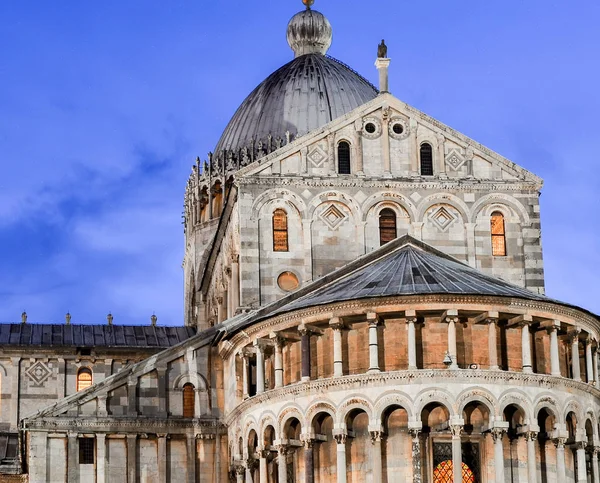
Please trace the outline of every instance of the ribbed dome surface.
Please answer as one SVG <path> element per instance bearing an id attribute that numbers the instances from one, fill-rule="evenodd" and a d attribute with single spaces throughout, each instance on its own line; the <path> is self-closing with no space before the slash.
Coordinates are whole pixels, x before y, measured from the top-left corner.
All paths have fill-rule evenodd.
<path id="1" fill-rule="evenodd" d="M 287 130 L 294 137 L 305 134 L 322 126 L 375 98 L 378 92 L 374 86 L 361 76 L 337 60 L 318 54 L 307 54 L 296 58 L 272 74 L 247 97 L 238 109 L 226 128 L 215 150 L 217 152 L 226 149 L 237 150 L 248 146 L 251 140 L 264 142 L 270 134 L 275 139 L 279 137 L 285 139 Z"/>

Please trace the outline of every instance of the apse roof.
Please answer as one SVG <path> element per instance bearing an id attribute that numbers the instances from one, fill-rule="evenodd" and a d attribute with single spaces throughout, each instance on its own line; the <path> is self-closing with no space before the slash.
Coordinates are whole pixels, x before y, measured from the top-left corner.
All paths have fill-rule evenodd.
<path id="1" fill-rule="evenodd" d="M 245 99 L 228 124 L 217 145 L 216 152 L 226 149 L 236 151 L 245 147 L 249 147 L 251 142 L 267 142 L 268 137 L 286 139 L 286 134 L 296 137 L 317 129 L 377 97 L 378 91 L 369 81 L 338 60 L 318 53 L 310 53 L 296 58 L 273 73 L 264 81 Z"/>
<path id="2" fill-rule="evenodd" d="M 14 324 L 0 324 L 0 345 L 23 346 L 70 347 L 91 347 L 130 348 L 168 348 L 186 340 L 197 333 L 194 328 L 181 326 L 177 327 L 103 325 L 53 324 L 12 323 Z"/>

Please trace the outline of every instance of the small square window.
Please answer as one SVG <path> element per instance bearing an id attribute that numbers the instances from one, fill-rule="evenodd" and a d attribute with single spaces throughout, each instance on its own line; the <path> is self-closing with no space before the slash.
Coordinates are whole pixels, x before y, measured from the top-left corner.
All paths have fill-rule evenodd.
<path id="1" fill-rule="evenodd" d="M 95 464 L 95 438 L 79 438 L 79 464 Z"/>

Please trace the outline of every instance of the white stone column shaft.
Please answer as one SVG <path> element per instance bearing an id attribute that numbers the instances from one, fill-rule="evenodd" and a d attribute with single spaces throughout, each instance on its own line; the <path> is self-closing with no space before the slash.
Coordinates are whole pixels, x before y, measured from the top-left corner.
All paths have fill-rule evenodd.
<path id="1" fill-rule="evenodd" d="M 264 348 L 261 346 L 255 344 L 256 348 L 256 372 L 257 390 L 257 394 L 261 394 L 265 392 L 265 371 Z"/>
<path id="2" fill-rule="evenodd" d="M 409 316 L 407 319 L 408 341 L 408 370 L 416 370 L 417 368 L 416 338 L 416 329 L 415 325 L 417 321 L 417 318 L 413 316 Z"/>
<path id="3" fill-rule="evenodd" d="M 267 458 L 268 454 L 268 450 L 263 450 L 260 452 L 259 469 L 259 475 L 260 483 L 268 483 L 268 463 Z"/>
<path id="4" fill-rule="evenodd" d="M 452 361 L 449 369 L 458 369 L 457 358 L 457 350 L 456 327 L 457 317 L 450 316 L 445 319 L 448 324 L 448 352 Z"/>
<path id="5" fill-rule="evenodd" d="M 242 371 L 243 399 L 247 399 L 249 396 L 249 360 L 247 355 L 242 354 Z"/>
<path id="6" fill-rule="evenodd" d="M 97 459 L 96 470 L 96 483 L 106 483 L 106 435 L 102 433 L 96 433 L 96 455 Z"/>
<path id="7" fill-rule="evenodd" d="M 576 458 L 577 472 L 577 483 L 587 483 L 586 463 L 585 450 L 585 442 L 577 442 Z"/>
<path id="8" fill-rule="evenodd" d="M 499 368 L 498 360 L 497 339 L 497 319 L 488 319 L 488 340 L 489 362 L 489 370 L 498 370 Z"/>
<path id="9" fill-rule="evenodd" d="M 556 376 L 561 376 L 560 367 L 559 353 L 558 334 L 558 327 L 555 325 L 550 328 L 550 343 L 551 375 Z M 559 327 L 561 322 L 558 322 Z"/>
<path id="10" fill-rule="evenodd" d="M 335 435 L 337 446 L 337 483 L 347 483 L 346 452 L 346 434 Z"/>
<path id="11" fill-rule="evenodd" d="M 167 434 L 158 434 L 158 455 L 157 453 L 158 459 L 157 463 L 158 465 L 158 483 L 167 483 Z"/>
<path id="12" fill-rule="evenodd" d="M 559 438 L 553 442 L 556 446 L 557 478 L 558 483 L 565 482 L 566 478 L 566 473 L 565 450 L 565 439 Z"/>
<path id="13" fill-rule="evenodd" d="M 503 438 L 504 434 L 503 430 L 494 429 L 492 433 L 492 437 L 494 442 L 494 457 L 495 475 L 496 483 L 505 483 L 504 461 Z"/>
<path id="14" fill-rule="evenodd" d="M 526 433 L 527 456 L 528 476 L 528 483 L 537 483 L 537 466 L 535 446 L 537 439 L 537 433 L 533 432 Z"/>
<path id="15" fill-rule="evenodd" d="M 586 378 L 588 383 L 594 383 L 594 372 L 592 352 L 592 338 L 588 337 L 585 344 L 586 350 Z"/>
<path id="16" fill-rule="evenodd" d="M 600 483 L 600 472 L 598 461 L 598 453 L 599 449 L 598 447 L 594 447 L 591 453 L 592 471 L 592 479 L 593 483 Z"/>
<path id="17" fill-rule="evenodd" d="M 342 335 L 342 329 L 343 327 L 341 321 L 337 318 L 335 318 L 330 321 L 330 325 L 333 330 L 333 367 L 334 377 L 339 377 L 343 375 L 343 358 Z"/>
<path id="18" fill-rule="evenodd" d="M 378 320 L 376 314 L 369 314 L 368 317 L 372 317 L 368 319 L 369 323 L 369 359 L 370 363 L 368 373 L 376 373 L 380 372 L 379 363 L 379 356 L 378 333 Z"/>
<path id="19" fill-rule="evenodd" d="M 382 450 L 381 431 L 371 431 L 372 445 L 372 482 L 382 482 Z"/>
<path id="20" fill-rule="evenodd" d="M 596 387 L 600 388 L 600 384 L 598 366 L 598 347 L 596 347 L 593 352 L 593 367 L 594 379 L 596 386 Z"/>
<path id="21" fill-rule="evenodd" d="M 287 447 L 280 447 L 278 454 L 278 483 L 287 483 Z"/>
<path id="22" fill-rule="evenodd" d="M 458 425 L 451 426 L 452 434 L 452 451 L 453 471 L 453 475 L 454 483 L 462 483 L 462 451 L 461 436 L 463 427 Z"/>
<path id="23" fill-rule="evenodd" d="M 284 383 L 283 360 L 283 356 L 282 352 L 283 348 L 283 340 L 276 340 L 275 343 L 274 368 L 275 372 L 275 388 L 279 388 L 283 387 Z"/>
<path id="24" fill-rule="evenodd" d="M 579 340 L 578 333 L 571 336 L 571 346 L 572 368 L 572 373 L 573 379 L 577 381 L 581 381 L 580 359 L 579 354 Z"/>
<path id="25" fill-rule="evenodd" d="M 240 305 L 240 275 L 238 258 L 237 254 L 232 262 L 231 269 L 232 273 L 231 278 L 231 284 L 230 288 L 231 292 L 231 309 L 232 315 L 236 315 L 235 314 Z"/>
<path id="26" fill-rule="evenodd" d="M 531 346 L 531 340 L 530 327 L 528 323 L 524 323 L 521 328 L 522 340 L 522 371 L 525 373 L 532 373 L 533 371 L 532 365 Z"/>

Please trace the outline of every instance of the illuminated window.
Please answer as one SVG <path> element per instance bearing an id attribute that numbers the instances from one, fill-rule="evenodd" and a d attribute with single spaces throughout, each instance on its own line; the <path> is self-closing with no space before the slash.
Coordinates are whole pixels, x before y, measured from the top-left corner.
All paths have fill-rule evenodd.
<path id="1" fill-rule="evenodd" d="M 79 446 L 79 464 L 89 464 L 93 465 L 95 462 L 95 442 L 94 438 L 81 438 L 78 440 Z"/>
<path id="2" fill-rule="evenodd" d="M 338 170 L 339 174 L 351 174 L 350 157 L 350 147 L 349 142 L 343 141 L 338 144 Z"/>
<path id="3" fill-rule="evenodd" d="M 435 468 L 433 476 L 433 483 L 453 483 L 453 464 L 452 460 L 448 460 L 441 463 Z M 462 483 L 475 483 L 475 476 L 472 470 L 464 463 L 462 463 Z"/>
<path id="4" fill-rule="evenodd" d="M 93 384 L 92 377 L 92 373 L 91 369 L 87 368 L 82 368 L 78 371 L 77 378 L 77 388 L 76 388 L 78 392 L 85 389 L 89 387 Z"/>
<path id="5" fill-rule="evenodd" d="M 397 235 L 396 226 L 396 215 L 394 211 L 389 208 L 385 208 L 380 212 L 379 217 L 379 223 L 380 245 L 382 246 L 387 243 L 395 239 Z"/>
<path id="6" fill-rule="evenodd" d="M 504 216 L 499 212 L 494 212 L 491 216 L 491 230 L 492 252 L 493 256 L 506 256 L 506 248 L 505 227 Z"/>
<path id="7" fill-rule="evenodd" d="M 297 276 L 291 272 L 287 271 L 282 273 L 278 277 L 277 282 L 279 287 L 286 292 L 290 292 L 296 290 L 299 286 L 299 281 Z"/>
<path id="8" fill-rule="evenodd" d="M 186 383 L 183 387 L 183 418 L 193 418 L 195 414 L 195 389 L 192 383 Z"/>
<path id="9" fill-rule="evenodd" d="M 289 250 L 288 243 L 288 229 L 287 216 L 286 212 L 282 209 L 276 209 L 273 214 L 273 250 L 279 252 L 286 252 Z"/>
<path id="10" fill-rule="evenodd" d="M 432 146 L 427 143 L 423 143 L 420 148 L 420 165 L 421 175 L 428 176 L 433 176 L 433 155 Z"/>

